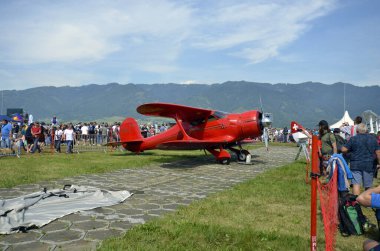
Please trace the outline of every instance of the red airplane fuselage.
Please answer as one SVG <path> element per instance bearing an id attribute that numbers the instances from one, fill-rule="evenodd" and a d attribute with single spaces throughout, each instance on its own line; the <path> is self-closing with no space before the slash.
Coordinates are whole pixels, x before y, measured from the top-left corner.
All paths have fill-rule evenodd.
<path id="1" fill-rule="evenodd" d="M 256 110 L 252 110 L 239 114 L 230 114 L 214 111 L 206 118 L 190 121 L 183 121 L 180 119 L 176 119 L 177 123 L 166 131 L 151 137 L 143 138 L 140 133 L 137 123 L 134 119 L 128 118 L 123 122 L 120 128 L 120 137 L 124 148 L 130 151 L 139 153 L 146 150 L 157 149 L 191 150 L 196 149 L 205 149 L 211 152 L 218 160 L 230 158 L 229 153 L 223 149 L 227 148 L 233 150 L 230 146 L 238 144 L 241 141 L 247 138 L 254 138 L 262 135 L 263 128 L 261 123 L 262 113 Z"/>

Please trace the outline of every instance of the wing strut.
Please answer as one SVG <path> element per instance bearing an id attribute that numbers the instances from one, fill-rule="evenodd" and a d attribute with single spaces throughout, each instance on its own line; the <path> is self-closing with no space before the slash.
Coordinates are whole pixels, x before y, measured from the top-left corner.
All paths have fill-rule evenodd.
<path id="1" fill-rule="evenodd" d="M 180 129 L 181 133 L 182 131 L 183 136 L 183 140 L 197 140 L 193 138 L 188 135 L 185 131 L 182 125 L 182 121 L 180 120 L 179 119 L 177 114 L 175 117 L 175 120 Z"/>

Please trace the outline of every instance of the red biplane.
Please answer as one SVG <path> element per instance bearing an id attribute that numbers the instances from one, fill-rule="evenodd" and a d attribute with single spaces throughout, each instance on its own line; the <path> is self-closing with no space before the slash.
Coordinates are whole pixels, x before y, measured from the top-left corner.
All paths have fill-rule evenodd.
<path id="1" fill-rule="evenodd" d="M 137 108 L 137 112 L 144 115 L 151 116 L 156 116 L 175 119 L 176 124 L 164 132 L 147 138 L 142 137 L 139 126 L 135 119 L 131 118 L 126 118 L 122 123 L 120 127 L 120 142 L 111 143 L 108 145 L 121 145 L 127 150 L 138 153 L 152 149 L 179 150 L 184 150 L 205 149 L 215 156 L 216 160 L 222 164 L 229 164 L 231 159 L 231 155 L 226 149 L 230 150 L 236 154 L 239 161 L 246 161 L 249 151 L 242 149 L 241 144 L 247 138 L 255 138 L 262 135 L 264 127 L 271 123 L 270 119 L 263 119 L 263 115 L 260 111 L 254 110 L 249 111 L 238 114 L 232 114 L 219 111 L 165 103 L 150 103 L 141 105 Z M 238 145 L 239 149 L 233 148 Z"/>

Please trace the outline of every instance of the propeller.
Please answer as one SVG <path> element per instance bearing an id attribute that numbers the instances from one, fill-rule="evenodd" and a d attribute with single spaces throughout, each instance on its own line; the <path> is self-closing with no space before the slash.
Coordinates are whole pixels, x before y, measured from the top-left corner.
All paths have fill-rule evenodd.
<path id="1" fill-rule="evenodd" d="M 263 130 L 263 136 L 265 144 L 267 151 L 270 149 L 268 147 L 269 143 L 269 134 L 268 130 L 272 123 L 272 117 L 273 117 L 271 113 L 263 113 L 262 123 L 264 127 Z"/>

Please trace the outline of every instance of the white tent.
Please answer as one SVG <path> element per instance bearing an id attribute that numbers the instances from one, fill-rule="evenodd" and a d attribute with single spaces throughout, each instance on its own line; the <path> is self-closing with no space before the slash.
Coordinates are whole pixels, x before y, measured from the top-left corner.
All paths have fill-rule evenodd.
<path id="1" fill-rule="evenodd" d="M 354 125 L 354 122 L 350 117 L 347 110 L 346 112 L 345 110 L 344 117 L 343 115 L 342 119 L 335 123 L 330 126 L 330 128 L 339 128 L 341 127 L 343 123 L 348 123 L 350 125 Z"/>

